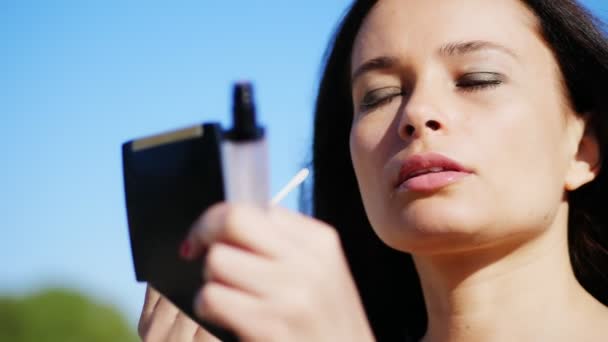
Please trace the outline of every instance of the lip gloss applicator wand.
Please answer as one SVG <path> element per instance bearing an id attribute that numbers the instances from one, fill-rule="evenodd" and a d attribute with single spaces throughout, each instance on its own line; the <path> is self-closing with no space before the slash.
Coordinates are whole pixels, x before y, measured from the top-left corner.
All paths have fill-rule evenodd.
<path id="1" fill-rule="evenodd" d="M 256 121 L 256 116 L 252 85 L 248 82 L 239 82 L 234 86 L 233 99 L 233 127 L 225 133 L 222 145 L 222 166 L 224 181 L 225 198 L 227 202 L 241 202 L 254 204 L 264 207 L 268 206 L 269 200 L 269 176 L 267 143 L 264 129 Z"/>

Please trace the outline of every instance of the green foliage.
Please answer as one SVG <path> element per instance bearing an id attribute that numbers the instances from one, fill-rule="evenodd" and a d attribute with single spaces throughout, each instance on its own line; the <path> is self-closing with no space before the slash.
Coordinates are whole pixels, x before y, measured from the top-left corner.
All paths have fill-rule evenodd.
<path id="1" fill-rule="evenodd" d="M 58 289 L 50 289 L 22 298 L 0 297 L 0 341 L 25 342 L 37 341 L 60 342 L 104 342 L 113 341 L 122 342 L 139 341 L 133 330 L 119 312 L 111 307 L 97 303 L 86 297 L 73 291 Z"/>

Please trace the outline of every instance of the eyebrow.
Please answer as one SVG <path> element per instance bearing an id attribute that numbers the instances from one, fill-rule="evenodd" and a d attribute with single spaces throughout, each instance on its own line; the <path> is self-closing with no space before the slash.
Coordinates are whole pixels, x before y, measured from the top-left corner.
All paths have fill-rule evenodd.
<path id="1" fill-rule="evenodd" d="M 456 42 L 448 43 L 441 46 L 438 50 L 438 54 L 442 56 L 460 56 L 484 50 L 497 50 L 507 54 L 516 59 L 518 59 L 518 55 L 510 49 L 502 45 L 488 41 L 474 40 L 476 41 Z M 353 73 L 351 77 L 351 84 L 353 84 L 356 80 L 358 78 L 365 73 L 376 70 L 385 70 L 394 68 L 398 63 L 399 65 L 397 57 L 389 56 L 381 56 L 369 60 L 360 65 Z"/>
<path id="2" fill-rule="evenodd" d="M 459 42 L 448 43 L 441 46 L 438 51 L 440 55 L 448 56 L 463 55 L 483 50 L 497 50 L 507 54 L 516 59 L 518 59 L 518 55 L 510 49 L 502 45 L 493 42 L 478 40 L 473 41 Z"/>
<path id="3" fill-rule="evenodd" d="M 354 84 L 357 78 L 368 72 L 376 70 L 385 70 L 394 68 L 398 63 L 397 58 L 389 56 L 381 56 L 369 60 L 360 65 L 354 72 L 351 77 L 351 84 Z"/>

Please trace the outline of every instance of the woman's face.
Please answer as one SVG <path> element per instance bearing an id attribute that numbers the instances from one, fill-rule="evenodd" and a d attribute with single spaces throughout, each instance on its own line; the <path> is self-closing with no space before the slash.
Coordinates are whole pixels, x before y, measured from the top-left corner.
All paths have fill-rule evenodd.
<path id="1" fill-rule="evenodd" d="M 421 253 L 435 253 L 481 247 L 507 240 L 533 236 L 552 226 L 559 213 L 565 209 L 564 190 L 573 175 L 573 163 L 582 133 L 583 121 L 570 110 L 563 94 L 559 69 L 551 50 L 538 34 L 536 17 L 520 0 L 380 0 L 369 13 L 357 35 L 352 54 L 351 70 L 354 117 L 350 140 L 351 154 L 367 214 L 377 234 L 388 244 L 400 250 Z"/>

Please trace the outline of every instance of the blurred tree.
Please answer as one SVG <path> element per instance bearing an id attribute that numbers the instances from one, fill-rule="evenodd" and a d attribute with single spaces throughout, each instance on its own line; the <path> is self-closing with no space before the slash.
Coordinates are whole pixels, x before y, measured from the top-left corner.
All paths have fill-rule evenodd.
<path id="1" fill-rule="evenodd" d="M 9 297 L 0 297 L 0 341 L 23 342 L 41 341 L 56 342 L 107 342 L 112 341 L 122 342 L 139 341 L 134 331 L 120 313 L 112 307 L 98 303 L 74 291 L 61 289 L 47 289 L 35 294 L 21 298 Z"/>

